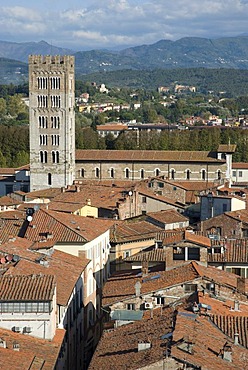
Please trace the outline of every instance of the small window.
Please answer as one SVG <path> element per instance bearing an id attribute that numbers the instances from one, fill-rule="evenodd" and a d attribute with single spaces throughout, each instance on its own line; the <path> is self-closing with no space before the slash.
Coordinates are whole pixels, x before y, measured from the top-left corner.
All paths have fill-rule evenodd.
<path id="1" fill-rule="evenodd" d="M 142 203 L 146 203 L 147 201 L 147 199 L 144 195 L 142 198 Z"/>
<path id="2" fill-rule="evenodd" d="M 175 171 L 173 168 L 171 171 L 171 179 L 174 180 L 175 178 Z"/>
<path id="3" fill-rule="evenodd" d="M 217 172 L 217 179 L 220 180 L 221 178 L 221 171 L 219 169 Z"/>
<path id="4" fill-rule="evenodd" d="M 131 253 L 130 254 L 130 250 L 127 250 L 123 252 L 123 258 L 128 258 L 129 257 Z"/>
<path id="5" fill-rule="evenodd" d="M 242 171 L 239 171 L 238 176 L 241 177 L 242 177 Z"/>
<path id="6" fill-rule="evenodd" d="M 133 303 L 128 303 L 127 306 L 127 310 L 135 310 L 135 304 Z"/>
<path id="7" fill-rule="evenodd" d="M 236 177 L 237 172 L 235 171 L 232 172 L 233 177 Z"/>
<path id="8" fill-rule="evenodd" d="M 186 284 L 185 283 L 184 288 L 185 293 L 189 293 L 194 292 L 197 290 L 197 284 Z"/>
<path id="9" fill-rule="evenodd" d="M 202 170 L 201 174 L 202 180 L 206 180 L 206 171 L 204 170 Z"/>
<path id="10" fill-rule="evenodd" d="M 190 180 L 190 170 L 187 170 L 186 173 L 186 180 Z"/>
<path id="11" fill-rule="evenodd" d="M 159 176 L 160 175 L 160 171 L 161 170 L 157 169 L 155 171 L 155 176 Z"/>
<path id="12" fill-rule="evenodd" d="M 129 169 L 125 169 L 125 178 L 129 179 L 130 175 L 130 173 Z"/>
<path id="13" fill-rule="evenodd" d="M 141 169 L 140 172 L 140 178 L 143 179 L 144 179 L 145 175 L 144 174 L 144 169 Z"/>
<path id="14" fill-rule="evenodd" d="M 173 260 L 185 260 L 185 248 L 177 247 L 173 247 Z"/>
<path id="15" fill-rule="evenodd" d="M 48 173 L 48 185 L 52 185 L 52 174 L 50 173 Z"/>
<path id="16" fill-rule="evenodd" d="M 159 305 L 164 305 L 165 301 L 165 298 L 163 297 L 158 296 L 157 298 L 156 296 L 156 304 Z"/>
<path id="17" fill-rule="evenodd" d="M 84 178 L 85 176 L 85 171 L 83 167 L 81 170 L 81 177 Z"/>
<path id="18" fill-rule="evenodd" d="M 160 182 L 158 182 L 158 187 L 160 188 L 164 188 L 164 183 Z"/>

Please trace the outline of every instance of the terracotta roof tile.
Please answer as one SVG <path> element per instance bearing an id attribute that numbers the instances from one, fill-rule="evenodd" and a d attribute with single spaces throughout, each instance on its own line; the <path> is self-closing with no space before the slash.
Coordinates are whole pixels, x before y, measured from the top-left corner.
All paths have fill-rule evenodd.
<path id="1" fill-rule="evenodd" d="M 134 296 L 135 292 L 134 284 L 139 280 L 141 284 L 141 294 L 143 294 L 151 292 L 174 285 L 180 284 L 186 281 L 190 281 L 200 276 L 199 275 L 191 262 L 189 264 L 179 267 L 169 271 L 161 271 L 157 272 L 149 273 L 147 277 L 143 278 L 141 276 L 137 275 L 139 271 L 135 271 L 121 272 L 113 274 L 108 280 L 105 285 L 103 291 L 103 305 L 106 306 L 114 303 L 115 302 L 121 301 L 133 296 Z M 159 277 L 155 279 L 148 279 L 155 276 Z"/>
<path id="2" fill-rule="evenodd" d="M 188 221 L 188 218 L 182 215 L 178 212 L 174 210 L 164 210 L 164 211 L 148 213 L 147 214 L 148 217 L 163 223 L 167 224 L 179 222 L 184 222 Z"/>
<path id="3" fill-rule="evenodd" d="M 94 239 L 111 228 L 114 223 L 114 220 L 104 219 L 97 219 L 79 216 L 77 215 L 58 212 L 42 209 L 34 213 L 32 221 L 29 224 L 26 230 L 25 235 L 26 238 L 34 241 L 49 240 L 54 243 L 61 242 L 70 242 L 85 243 Z"/>
<path id="4" fill-rule="evenodd" d="M 230 339 L 218 329 L 213 324 L 206 316 L 197 316 L 197 319 L 185 312 L 179 312 L 176 319 L 175 329 L 173 333 L 173 343 L 171 350 L 171 354 L 175 359 L 180 359 L 181 363 L 196 366 L 200 368 L 209 370 L 238 369 L 242 370 L 244 367 L 244 358 L 247 358 L 248 354 L 247 349 L 234 345 L 232 340 Z M 225 361 L 222 357 L 223 348 L 226 342 L 231 345 L 232 357 L 232 362 Z"/>
<path id="5" fill-rule="evenodd" d="M 113 228 L 111 234 L 111 241 L 117 243 L 138 240 L 151 239 L 155 239 L 156 235 L 161 229 L 160 227 L 151 224 L 151 223 L 144 221 L 135 222 L 121 221 L 123 222 L 118 221 Z"/>
<path id="6" fill-rule="evenodd" d="M 3 206 L 7 206 L 20 205 L 18 204 L 22 203 L 22 201 L 18 201 L 8 196 L 2 196 L 4 197 L 0 197 L 0 205 Z"/>
<path id="7" fill-rule="evenodd" d="M 0 300 L 3 301 L 51 301 L 53 298 L 55 286 L 55 281 L 54 276 L 50 275 L 37 275 L 33 274 L 31 275 L 26 275 L 6 276 L 0 277 Z"/>
<path id="8" fill-rule="evenodd" d="M 162 359 L 167 341 L 167 339 L 161 339 L 161 336 L 172 331 L 172 325 L 174 314 L 173 309 L 168 309 L 158 310 L 154 310 L 153 319 L 149 318 L 131 324 L 122 326 L 108 333 L 104 333 L 100 341 L 94 354 L 88 369 L 93 370 L 105 369 L 112 370 L 119 370 L 126 369 L 133 370 L 140 369 Z M 151 348 L 143 351 L 138 351 L 138 342 L 151 342 Z"/>
<path id="9" fill-rule="evenodd" d="M 164 249 L 159 248 L 149 251 L 143 251 L 136 254 L 132 256 L 125 258 L 125 261 L 129 261 L 128 262 L 132 261 L 136 261 L 140 262 L 144 261 L 155 262 L 164 262 L 166 259 L 166 253 Z"/>
<path id="10" fill-rule="evenodd" d="M 208 262 L 223 262 L 228 263 L 226 262 L 237 263 L 248 263 L 248 240 L 246 239 L 236 239 L 234 240 L 226 241 L 224 249 L 222 253 L 209 253 L 208 256 Z M 216 246 L 218 247 L 218 243 Z"/>
<path id="11" fill-rule="evenodd" d="M 234 340 L 235 336 L 233 336 L 237 333 L 238 334 L 239 344 L 243 346 L 244 347 L 248 348 L 248 339 L 247 335 L 248 329 L 248 317 L 241 316 L 225 315 L 211 315 L 211 319 L 214 324 L 226 335 Z"/>
<path id="12" fill-rule="evenodd" d="M 48 254 L 39 253 L 29 249 L 33 247 L 33 242 L 23 238 L 15 238 L 17 239 L 0 246 L 0 252 L 7 254 L 14 254 L 19 256 L 20 260 L 12 266 L 11 262 L 5 265 L 7 270 L 4 276 L 11 275 L 13 276 L 18 275 L 29 275 L 31 270 L 33 274 L 54 275 L 56 279 L 57 291 L 57 303 L 60 305 L 67 305 L 75 285 L 89 262 L 87 258 L 78 257 L 59 251 L 55 250 Z"/>
<path id="13" fill-rule="evenodd" d="M 248 169 L 248 163 L 246 162 L 233 162 L 232 164 L 232 168 L 233 170 L 238 169 Z"/>
<path id="14" fill-rule="evenodd" d="M 6 348 L 0 348 L 0 361 L 2 369 L 10 370 L 49 370 L 54 369 L 57 361 L 65 333 L 65 329 L 57 329 L 54 338 L 50 341 L 32 337 L 30 336 L 12 332 L 11 330 L 0 329 L 0 337 L 6 344 Z M 20 350 L 16 351 L 12 349 L 15 344 L 19 344 Z"/>
<path id="15" fill-rule="evenodd" d="M 140 150 L 85 150 L 77 149 L 76 152 L 76 161 L 88 160 L 95 161 L 151 161 L 155 162 L 159 161 L 170 162 L 216 162 L 224 163 L 224 160 L 218 160 L 215 156 L 214 158 L 214 153 L 206 151 L 162 151 Z"/>
<path id="16" fill-rule="evenodd" d="M 26 217 L 26 213 L 18 210 L 13 210 L 11 211 L 1 212 L 0 215 L 0 239 L 2 243 L 8 241 L 11 237 L 16 236 L 19 234 L 21 228 Z"/>
<path id="17" fill-rule="evenodd" d="M 187 241 L 191 242 L 195 244 L 202 245 L 206 247 L 211 247 L 211 240 L 207 237 L 200 235 L 198 235 L 186 230 L 180 231 L 180 229 L 177 233 L 177 231 L 171 232 L 172 233 L 167 232 L 161 235 L 163 244 L 165 246 L 173 243 L 177 243 L 181 241 Z"/>
<path id="18" fill-rule="evenodd" d="M 239 276 L 232 273 L 227 272 L 223 270 L 220 270 L 214 267 L 209 267 L 211 266 L 206 267 L 195 262 L 192 262 L 192 263 L 196 270 L 199 275 L 203 277 L 206 277 L 207 279 L 216 281 L 220 284 L 226 285 L 237 288 L 237 280 Z"/>

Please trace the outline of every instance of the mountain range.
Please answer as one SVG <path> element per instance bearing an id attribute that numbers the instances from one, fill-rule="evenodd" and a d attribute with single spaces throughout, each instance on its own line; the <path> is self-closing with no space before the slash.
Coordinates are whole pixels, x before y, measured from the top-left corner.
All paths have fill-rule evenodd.
<path id="1" fill-rule="evenodd" d="M 116 71 L 125 69 L 138 70 L 170 69 L 179 68 L 219 68 L 248 69 L 248 35 L 233 37 L 226 37 L 215 39 L 211 39 L 192 37 L 186 37 L 176 41 L 162 40 L 150 45 L 143 45 L 129 48 L 118 51 L 101 50 L 81 51 L 76 52 L 68 49 L 58 47 L 51 45 L 44 41 L 23 43 L 15 43 L 4 41 L 0 41 L 0 82 L 2 83 L 4 77 L 7 82 L 12 75 L 12 79 L 25 79 L 27 72 L 28 55 L 33 54 L 49 55 L 66 54 L 75 55 L 75 67 L 77 76 L 91 73 L 100 72 Z"/>

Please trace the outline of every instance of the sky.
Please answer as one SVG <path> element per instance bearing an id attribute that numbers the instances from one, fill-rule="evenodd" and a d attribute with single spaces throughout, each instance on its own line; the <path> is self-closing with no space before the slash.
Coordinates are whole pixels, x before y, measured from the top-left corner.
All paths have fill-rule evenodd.
<path id="1" fill-rule="evenodd" d="M 174 41 L 184 37 L 199 37 L 210 38 L 235 36 L 244 34 L 248 35 L 248 0 L 105 0 L 30 0 L 0 0 L 0 40 L 14 42 L 45 41 L 53 45 L 71 49 L 76 51 L 96 49 L 123 49 L 127 47 L 146 44 L 151 44 L 163 39 Z"/>

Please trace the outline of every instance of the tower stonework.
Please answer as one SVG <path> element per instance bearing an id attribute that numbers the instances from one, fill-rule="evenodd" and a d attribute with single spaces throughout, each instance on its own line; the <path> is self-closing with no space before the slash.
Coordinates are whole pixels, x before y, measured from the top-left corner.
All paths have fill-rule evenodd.
<path id="1" fill-rule="evenodd" d="M 51 56 L 31 55 L 29 58 L 29 112 L 30 116 L 29 120 L 30 128 L 30 191 L 40 190 L 51 187 L 64 187 L 73 183 L 75 172 L 75 114 L 74 110 L 75 92 L 74 63 L 74 56 Z"/>

